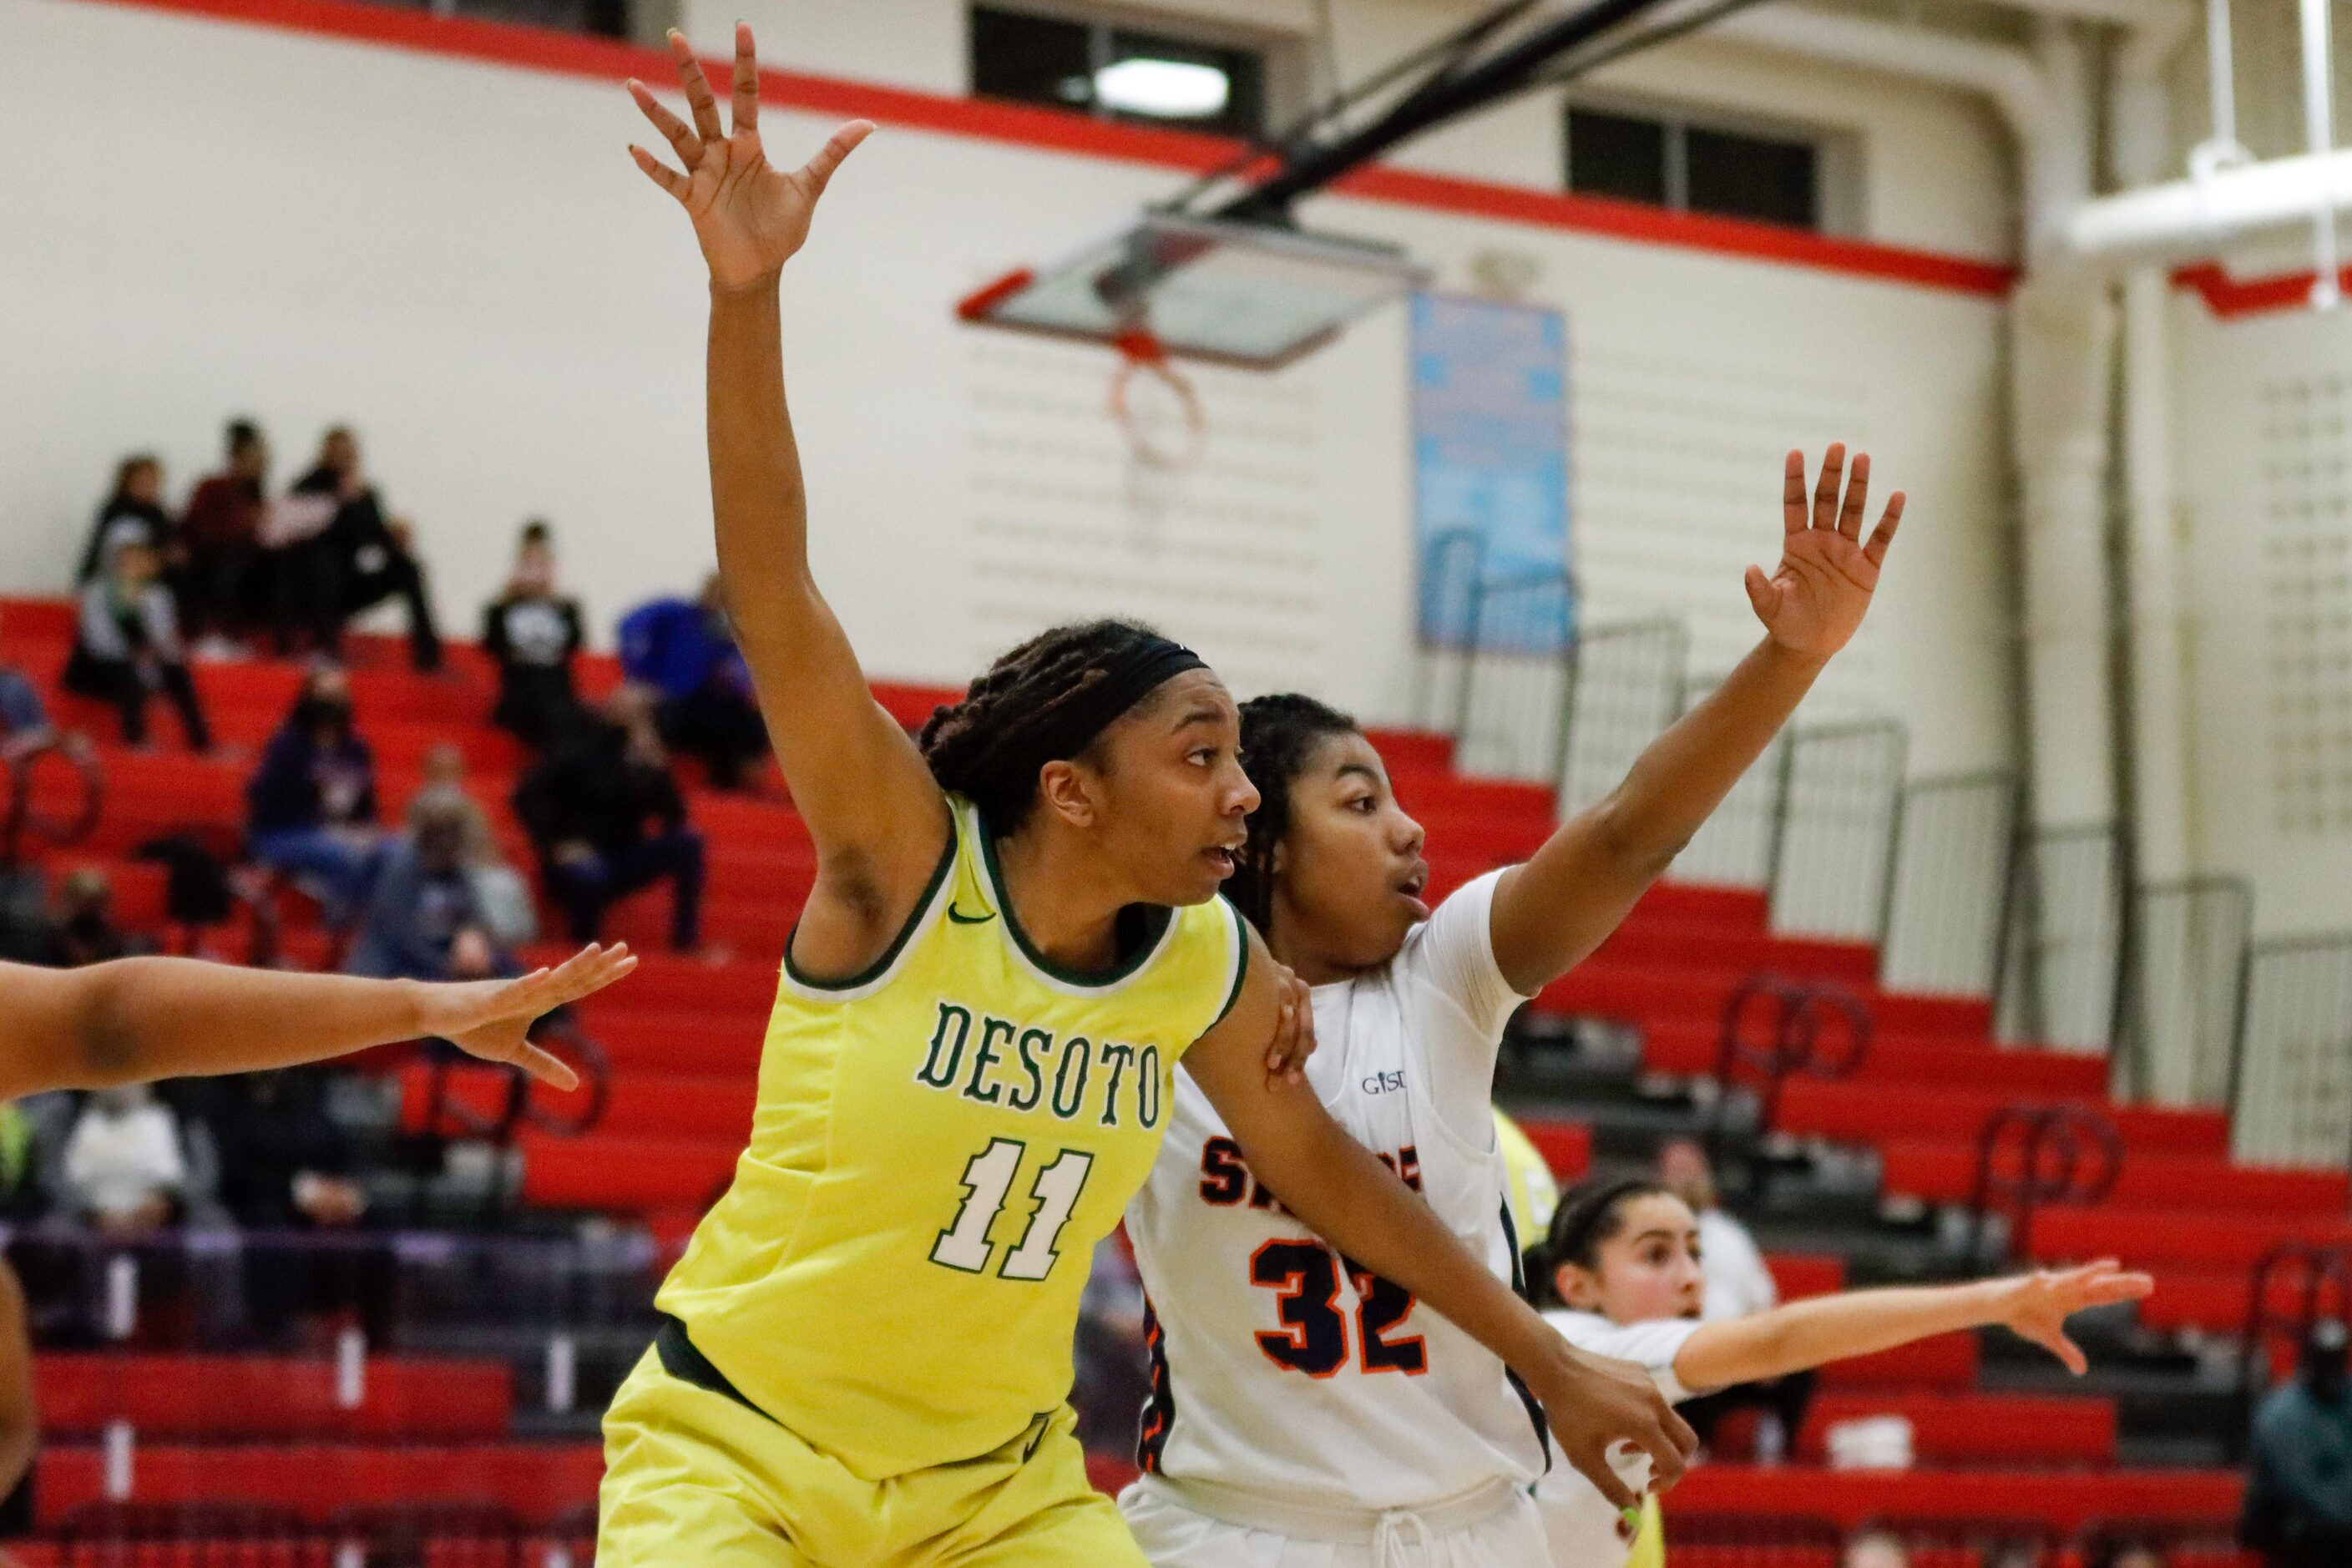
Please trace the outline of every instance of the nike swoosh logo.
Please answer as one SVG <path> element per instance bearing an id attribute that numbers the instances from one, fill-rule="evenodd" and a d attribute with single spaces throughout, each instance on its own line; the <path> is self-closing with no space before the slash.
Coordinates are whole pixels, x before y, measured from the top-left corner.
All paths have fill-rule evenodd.
<path id="1" fill-rule="evenodd" d="M 973 925 L 986 923 L 996 918 L 994 912 L 991 911 L 977 915 L 965 915 L 952 902 L 948 912 L 950 920 L 960 924 Z"/>

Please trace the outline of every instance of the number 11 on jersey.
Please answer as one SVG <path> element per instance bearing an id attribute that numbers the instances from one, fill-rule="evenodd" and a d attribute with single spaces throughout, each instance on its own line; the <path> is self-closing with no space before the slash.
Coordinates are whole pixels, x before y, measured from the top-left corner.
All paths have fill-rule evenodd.
<path id="1" fill-rule="evenodd" d="M 986 1273 L 994 1248 L 987 1235 L 1004 1205 L 1027 1149 L 1020 1140 L 999 1137 L 969 1161 L 961 1180 L 966 1194 L 950 1226 L 940 1232 L 929 1255 L 933 1262 L 968 1273 Z M 1055 1246 L 1090 1175 L 1093 1155 L 1066 1148 L 1036 1175 L 1031 1194 L 1037 1205 L 1019 1242 L 1006 1254 L 997 1277 L 1017 1280 L 1044 1280 L 1060 1257 Z"/>

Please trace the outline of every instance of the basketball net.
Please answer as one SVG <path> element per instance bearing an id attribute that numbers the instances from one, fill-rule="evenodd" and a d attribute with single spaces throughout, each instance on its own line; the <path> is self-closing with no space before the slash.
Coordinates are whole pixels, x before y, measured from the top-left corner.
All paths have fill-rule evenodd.
<path id="1" fill-rule="evenodd" d="M 1160 342 L 1146 330 L 1124 331 L 1112 341 L 1120 356 L 1108 390 L 1108 407 L 1126 441 L 1125 497 L 1139 546 L 1155 550 L 1167 543 L 1163 526 L 1184 474 L 1199 463 L 1207 444 L 1205 413 L 1195 387 L 1174 365 Z"/>

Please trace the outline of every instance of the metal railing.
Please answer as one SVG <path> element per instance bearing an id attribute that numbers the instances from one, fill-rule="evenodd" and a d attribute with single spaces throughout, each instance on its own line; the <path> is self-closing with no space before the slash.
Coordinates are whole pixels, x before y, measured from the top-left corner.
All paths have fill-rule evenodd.
<path id="1" fill-rule="evenodd" d="M 2126 861 L 2120 830 L 2111 823 L 2035 829 L 2023 835 L 2015 867 L 1996 1009 L 1996 1030 L 1999 1039 L 2091 1054 L 2106 1053 L 2118 1037 L 2122 1005 L 2126 911 Z"/>
<path id="2" fill-rule="evenodd" d="M 2084 1106 L 2013 1104 L 1996 1110 L 1980 1130 L 1969 1205 L 1969 1258 L 1983 1261 L 1985 1236 L 1996 1213 L 2006 1222 L 2006 1247 L 1998 1262 L 2025 1256 L 2033 1212 L 2042 1204 L 2065 1202 L 2091 1204 L 2104 1200 L 2120 1176 L 2126 1151 L 2120 1133 L 2108 1117 Z"/>
<path id="3" fill-rule="evenodd" d="M 1885 942 L 1881 952 L 1881 983 L 1888 991 L 1990 997 L 2000 989 L 2004 932 L 2013 883 L 2012 866 L 2023 802 L 2019 778 L 2003 770 L 1927 777 L 1906 785 L 1895 845 Z"/>
<path id="4" fill-rule="evenodd" d="M 2230 1097 L 2234 1158 L 2259 1164 L 2340 1165 L 2352 1159 L 2352 933 L 2256 942 L 2250 950 L 2235 1078 Z"/>
<path id="5" fill-rule="evenodd" d="M 1468 644 L 1461 661 L 1454 734 L 1456 764 L 1468 773 L 1554 785 L 1562 774 L 1567 744 L 1574 602 L 1573 580 L 1562 570 L 1479 581 L 1472 591 Z"/>
<path id="6" fill-rule="evenodd" d="M 1770 884 L 1776 825 L 1780 818 L 1784 774 L 1781 756 L 1790 739 L 1785 731 L 1775 737 L 1763 754 L 1743 773 L 1675 858 L 1673 874 L 1676 879 L 1714 885 L 1764 889 Z M 1690 682 L 1685 693 L 1684 712 L 1697 705 L 1719 681 Z"/>
<path id="7" fill-rule="evenodd" d="M 102 813 L 105 794 L 103 774 L 94 755 L 78 744 L 59 742 L 36 748 L 13 758 L 0 771 L 0 782 L 6 784 L 5 804 L 0 804 L 0 866 L 14 865 L 19 858 L 27 836 L 56 847 L 81 842 L 93 831 Z M 63 816 L 52 816 L 37 808 L 36 801 L 45 763 L 61 763 L 71 771 L 80 785 L 79 804 Z"/>
<path id="8" fill-rule="evenodd" d="M 1705 1135 L 1711 1160 L 1725 1169 L 1731 1142 L 1732 1090 L 1744 1087 L 1756 1097 L 1754 1131 L 1759 1138 L 1773 1132 L 1787 1080 L 1797 1074 L 1832 1079 L 1851 1078 L 1865 1061 L 1874 1037 L 1873 1019 L 1859 997 L 1833 984 L 1759 973 L 1735 987 L 1723 1006 L 1712 1078 L 1718 1090 Z M 1760 1017 L 1765 1026 L 1759 1033 L 1750 1023 Z"/>
<path id="9" fill-rule="evenodd" d="M 2127 947 L 2122 1054 L 2136 1068 L 2134 1097 L 2210 1108 L 2227 1108 L 2238 1078 L 2254 899 L 2251 883 L 2233 876 L 2203 876 L 2141 885 L 2136 889 Z"/>
<path id="10" fill-rule="evenodd" d="M 1782 777 L 1772 837 L 1770 898 L 1772 928 L 1778 932 L 1878 942 L 1883 938 L 1891 896 L 1889 868 L 1900 827 L 1907 733 L 1898 721 L 1874 720 L 1795 730 L 1780 752 Z"/>
<path id="11" fill-rule="evenodd" d="M 1580 636 L 1571 652 L 1566 705 L 1567 745 L 1560 778 L 1560 808 L 1563 816 L 1590 807 L 1616 787 L 1645 747 L 1681 712 L 1688 646 L 1687 633 L 1678 621 L 1659 619 L 1592 628 Z"/>
<path id="12" fill-rule="evenodd" d="M 1413 723 L 1426 731 L 1454 734 L 1460 727 L 1464 677 L 1475 642 L 1472 629 L 1476 589 L 1483 577 L 1484 537 L 1473 529 L 1454 529 L 1434 534 L 1423 546 L 1419 584 L 1418 623 L 1420 651 L 1416 665 L 1412 709 Z"/>
<path id="13" fill-rule="evenodd" d="M 528 1334 L 616 1329 L 651 1337 L 653 1293 L 667 1260 L 651 1236 L 610 1225 L 563 1235 L 479 1235 L 443 1230 L 269 1231 L 209 1226 L 156 1230 L 133 1238 L 44 1225 L 0 1228 L 0 1240 L 24 1283 L 32 1329 L 38 1342 L 231 1352 L 274 1341 L 290 1324 L 305 1321 L 359 1324 L 371 1352 L 434 1348 L 453 1332 L 478 1333 L 492 1327 Z"/>

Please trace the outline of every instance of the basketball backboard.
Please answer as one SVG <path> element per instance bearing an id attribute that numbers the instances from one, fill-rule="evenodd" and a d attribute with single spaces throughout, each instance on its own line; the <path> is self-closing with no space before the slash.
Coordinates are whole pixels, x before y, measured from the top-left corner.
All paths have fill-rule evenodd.
<path id="1" fill-rule="evenodd" d="M 962 300 L 957 313 L 970 322 L 1116 346 L 1134 359 L 1193 358 L 1256 369 L 1276 369 L 1322 345 L 1357 317 L 1426 281 L 1429 274 L 1393 247 L 1258 225 L 1150 214 L 1045 268 L 1015 270 Z"/>

